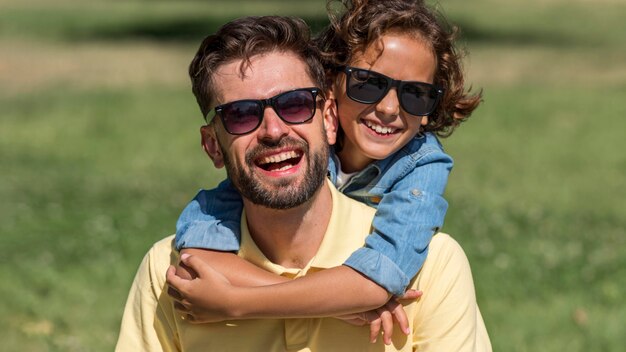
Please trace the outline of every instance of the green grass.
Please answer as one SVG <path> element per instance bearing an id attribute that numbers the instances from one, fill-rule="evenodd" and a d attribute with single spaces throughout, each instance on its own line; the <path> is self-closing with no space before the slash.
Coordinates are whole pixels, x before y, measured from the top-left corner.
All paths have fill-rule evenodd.
<path id="1" fill-rule="evenodd" d="M 610 103 L 626 93 L 624 88 L 616 91 L 598 89 L 591 97 L 599 106 L 571 102 L 590 95 L 587 90 L 572 89 L 567 92 L 568 98 L 555 96 L 546 89 L 516 87 L 488 95 L 488 101 L 476 118 L 450 139 L 448 151 L 458 160 L 447 191 L 451 206 L 445 229 L 454 234 L 469 254 L 473 268 L 481 307 L 496 349 L 511 351 L 608 350 L 617 351 L 622 338 L 618 332 L 626 317 L 626 307 L 621 303 L 626 285 L 624 200 L 619 195 L 624 186 L 625 158 L 617 152 L 622 144 L 620 129 L 626 127 Z M 604 116 L 611 129 L 604 131 L 590 131 L 588 116 Z M 532 106 L 524 107 L 520 100 L 533 102 Z"/>
<path id="2" fill-rule="evenodd" d="M 0 8 L 0 35 L 15 37 L 37 37 L 55 40 L 87 41 L 92 40 L 188 40 L 199 43 L 205 35 L 214 31 L 226 21 L 246 15 L 300 15 L 307 18 L 316 28 L 320 28 L 326 17 L 324 2 L 319 0 L 298 2 L 281 0 L 265 1 L 238 1 L 235 6 L 230 1 L 217 0 L 209 3 L 191 0 L 183 1 L 93 1 L 64 0 L 53 3 L 41 1 L 30 6 L 14 1 L 9 2 Z"/>
<path id="3" fill-rule="evenodd" d="M 129 285 L 143 254 L 153 242 L 173 232 L 178 213 L 200 187 L 212 187 L 224 174 L 213 169 L 199 147 L 198 129 L 202 121 L 184 73 L 200 38 L 226 20 L 245 14 L 278 13 L 304 16 L 318 27 L 324 22 L 323 1 L 297 2 L 288 1 L 246 2 L 234 7 L 227 2 L 169 1 L 62 1 L 57 3 L 0 1 L 0 214 L 0 338 L 6 351 L 110 351 L 114 345 Z M 443 143 L 456 161 L 447 192 L 450 208 L 444 229 L 460 241 L 470 258 L 481 308 L 495 351 L 621 351 L 626 342 L 622 329 L 626 321 L 626 245 L 625 156 L 626 97 L 625 5 L 617 1 L 543 1 L 535 0 L 510 2 L 449 0 L 441 3 L 450 19 L 463 27 L 463 39 L 471 53 L 467 66 L 472 86 L 484 89 L 484 102 L 471 119 Z"/>
<path id="4" fill-rule="evenodd" d="M 75 91 L 27 96 L 6 103 L 14 106 L 3 118 L 1 150 L 3 170 L 10 170 L 2 176 L 2 236 L 0 247 L 9 249 L 0 260 L 4 269 L 0 275 L 4 282 L 13 282 L 3 287 L 0 325 L 3 331 L 10 331 L 14 350 L 110 350 L 116 338 L 120 315 L 127 291 L 138 262 L 150 243 L 173 232 L 176 215 L 198 188 L 218 176 L 208 166 L 197 147 L 197 120 L 176 118 L 177 115 L 198 115 L 186 89 L 147 88 L 139 90 L 79 92 Z M 168 101 L 166 109 L 153 109 L 156 101 Z M 50 331 L 37 331 L 37 325 L 52 326 Z M 190 157 L 181 160 L 184 153 Z"/>

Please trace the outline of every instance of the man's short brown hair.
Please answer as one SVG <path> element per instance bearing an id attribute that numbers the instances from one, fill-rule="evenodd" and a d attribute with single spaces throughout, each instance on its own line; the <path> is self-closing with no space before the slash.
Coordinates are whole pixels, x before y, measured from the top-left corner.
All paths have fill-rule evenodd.
<path id="1" fill-rule="evenodd" d="M 234 20 L 224 25 L 215 33 L 205 38 L 199 48 L 189 67 L 189 73 L 192 83 L 192 89 L 204 117 L 208 115 L 215 98 L 215 89 L 214 72 L 222 65 L 237 60 L 242 60 L 241 70 L 242 76 L 253 56 L 277 51 L 293 53 L 303 61 L 308 67 L 308 74 L 318 87 L 324 91 L 326 87 L 325 75 L 318 50 L 311 41 L 310 29 L 304 21 L 298 18 L 274 16 L 251 16 Z"/>

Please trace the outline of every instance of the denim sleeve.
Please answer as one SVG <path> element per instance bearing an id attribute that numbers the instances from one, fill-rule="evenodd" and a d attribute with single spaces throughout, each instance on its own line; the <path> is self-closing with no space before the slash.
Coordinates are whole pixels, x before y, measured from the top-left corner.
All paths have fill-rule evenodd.
<path id="1" fill-rule="evenodd" d="M 451 158 L 440 149 L 433 149 L 418 160 L 416 166 L 393 184 L 391 188 L 379 191 L 381 198 L 373 223 L 373 232 L 367 236 L 365 246 L 354 252 L 344 264 L 349 266 L 363 274 L 383 287 L 393 294 L 399 296 L 403 294 L 410 281 L 422 267 L 427 255 L 428 246 L 432 237 L 442 226 L 448 205 L 443 195 L 453 162 Z"/>
<path id="2" fill-rule="evenodd" d="M 219 184 L 217 188 L 209 190 L 201 190 L 185 208 L 177 221 L 175 243 L 176 251 L 185 248 L 200 248 L 224 251 L 238 251 L 240 246 L 240 221 L 243 205 L 241 197 L 228 179 Z"/>

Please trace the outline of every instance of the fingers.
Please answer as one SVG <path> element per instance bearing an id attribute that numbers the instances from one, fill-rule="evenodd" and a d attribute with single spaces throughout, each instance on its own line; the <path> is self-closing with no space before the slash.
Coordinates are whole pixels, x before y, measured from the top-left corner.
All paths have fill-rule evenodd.
<path id="1" fill-rule="evenodd" d="M 394 326 L 394 323 L 397 323 L 402 332 L 409 336 L 411 331 L 409 320 L 403 306 L 396 299 L 392 299 L 385 305 L 377 309 L 360 313 L 341 316 L 337 318 L 353 325 L 364 325 L 369 323 L 370 327 L 370 342 L 375 344 L 382 331 L 384 344 L 391 346 Z M 421 291 L 411 290 L 403 297 L 411 297 L 408 299 L 415 299 L 422 295 Z"/>
<path id="2" fill-rule="evenodd" d="M 423 292 L 419 290 L 412 289 L 408 289 L 403 295 L 403 296 L 395 298 L 398 300 L 413 300 L 418 298 L 422 296 L 423 294 Z"/>
<path id="3" fill-rule="evenodd" d="M 195 317 L 195 316 L 190 313 L 185 313 L 183 312 L 180 316 L 181 319 L 190 323 L 195 324 L 199 324 L 203 322 L 199 320 Z"/>
<path id="4" fill-rule="evenodd" d="M 189 280 L 194 279 L 200 276 L 200 271 L 205 268 L 204 263 L 199 257 L 193 256 L 187 253 L 182 253 L 180 258 L 181 260 L 177 273 L 179 273 L 179 276 L 189 279 Z"/>
<path id="5" fill-rule="evenodd" d="M 178 290 L 170 286 L 169 285 L 167 293 L 174 301 L 182 301 L 183 297 Z"/>
<path id="6" fill-rule="evenodd" d="M 180 315 L 181 319 L 193 324 L 199 324 L 212 321 L 208 320 L 196 315 L 197 313 L 193 311 L 191 304 L 185 300 L 180 301 L 174 301 L 173 304 L 174 308 Z M 171 295 L 170 291 L 167 292 Z M 172 291 L 176 292 L 175 290 Z"/>
<path id="7" fill-rule="evenodd" d="M 167 294 L 174 300 L 174 304 L 188 304 L 185 298 L 181 292 L 182 291 L 183 293 L 189 281 L 181 278 L 175 274 L 177 269 L 173 266 L 170 266 L 167 271 L 166 276 L 166 280 L 168 284 Z"/>
<path id="8" fill-rule="evenodd" d="M 188 314 L 189 312 L 189 311 L 188 307 L 177 301 L 176 301 L 172 303 L 174 303 L 174 307 L 178 312 Z"/>
<path id="9" fill-rule="evenodd" d="M 373 311 L 366 312 L 364 313 L 365 317 L 365 321 L 366 320 L 370 322 L 370 342 L 372 343 L 376 343 L 381 330 L 382 325 L 382 321 L 378 315 L 377 311 L 375 310 Z"/>
<path id="10" fill-rule="evenodd" d="M 179 277 L 176 273 L 177 272 L 177 268 L 173 266 L 171 266 L 167 269 L 166 276 L 166 281 L 169 286 L 177 291 L 180 291 L 185 285 L 188 280 L 183 279 Z M 168 292 L 169 294 L 169 289 Z"/>
<path id="11" fill-rule="evenodd" d="M 401 330 L 404 334 L 409 335 L 410 333 L 409 321 L 406 313 L 403 306 L 396 301 L 392 300 L 386 304 L 388 310 L 398 324 Z"/>
<path id="12" fill-rule="evenodd" d="M 395 320 L 403 333 L 409 335 L 411 330 L 408 317 L 402 305 L 395 300 L 391 300 L 386 305 L 375 310 L 363 313 L 363 319 L 370 322 L 370 342 L 375 343 L 382 330 L 383 337 L 383 341 L 386 345 L 390 345 L 392 343 L 392 339 Z"/>
<path id="13" fill-rule="evenodd" d="M 394 323 L 393 320 L 393 316 L 389 310 L 385 306 L 377 309 L 381 322 L 383 333 L 383 340 L 386 345 L 391 345 L 391 337 L 393 333 L 393 327 Z"/>
<path id="14" fill-rule="evenodd" d="M 391 337 L 393 333 L 393 317 L 391 313 L 384 308 L 379 308 L 379 309 L 364 313 L 367 316 L 364 318 L 370 322 L 370 343 L 376 343 L 379 335 L 380 335 L 382 329 L 383 337 L 383 342 L 387 345 L 391 345 Z"/>
<path id="15" fill-rule="evenodd" d="M 205 265 L 200 258 L 197 258 L 185 253 L 181 255 L 181 261 L 178 267 L 170 266 L 166 273 L 166 280 L 169 285 L 172 286 L 178 290 L 181 290 L 189 281 L 199 277 L 198 272 L 201 271 L 205 272 L 212 269 Z"/>
<path id="16" fill-rule="evenodd" d="M 174 309 L 180 314 L 182 319 L 190 323 L 196 324 L 203 323 L 203 320 L 196 317 L 194 312 L 193 312 L 189 303 L 183 300 L 183 301 L 173 301 Z"/>

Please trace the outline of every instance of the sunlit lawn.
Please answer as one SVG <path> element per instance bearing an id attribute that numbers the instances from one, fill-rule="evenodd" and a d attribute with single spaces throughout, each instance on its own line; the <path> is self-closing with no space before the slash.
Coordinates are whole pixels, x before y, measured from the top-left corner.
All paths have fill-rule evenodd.
<path id="1" fill-rule="evenodd" d="M 178 213 L 199 187 L 213 187 L 223 174 L 214 170 L 199 147 L 199 127 L 202 121 L 187 80 L 186 67 L 202 37 L 225 21 L 242 14 L 282 13 L 304 16 L 318 29 L 325 21 L 324 1 L 216 2 L 140 1 L 118 2 L 66 0 L 56 4 L 0 0 L 0 249 L 0 340 L 5 351 L 110 351 L 115 343 L 127 290 L 142 256 L 153 242 L 173 232 Z M 468 122 L 443 143 L 456 162 L 446 195 L 451 205 L 444 230 L 459 239 L 470 259 L 481 307 L 495 351 L 621 351 L 626 343 L 623 327 L 626 323 L 626 202 L 623 195 L 626 184 L 626 120 L 626 48 L 626 3 L 607 0 L 598 1 L 533 0 L 512 2 L 448 0 L 441 3 L 450 19 L 463 27 L 463 38 L 471 53 L 467 66 L 474 88 L 484 88 L 485 103 Z"/>

